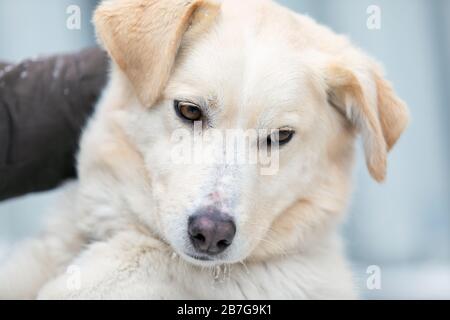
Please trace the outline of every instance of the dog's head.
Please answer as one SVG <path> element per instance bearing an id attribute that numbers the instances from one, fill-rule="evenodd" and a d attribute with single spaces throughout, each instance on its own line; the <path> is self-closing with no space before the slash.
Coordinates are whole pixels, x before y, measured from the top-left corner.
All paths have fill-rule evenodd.
<path id="1" fill-rule="evenodd" d="M 344 210 L 348 194 L 353 142 L 357 133 L 361 133 L 369 172 L 378 181 L 383 181 L 386 171 L 386 156 L 407 124 L 407 111 L 402 101 L 397 98 L 376 63 L 340 37 L 306 17 L 296 14 L 267 0 L 241 1 L 227 0 L 220 4 L 207 0 L 116 0 L 103 2 L 96 11 L 94 20 L 100 40 L 114 62 L 108 102 L 98 117 L 109 118 L 123 135 L 116 134 L 109 140 L 108 151 L 115 148 L 116 152 L 102 153 L 101 157 L 115 172 L 116 183 L 128 186 L 120 195 L 147 226 L 155 231 L 186 259 L 197 264 L 228 263 L 296 250 L 313 235 L 317 235 Z M 98 144 L 90 148 L 90 153 L 99 152 L 104 146 Z M 244 148 L 236 148 L 236 141 L 245 141 Z M 112 129 L 102 134 L 113 136 Z"/>

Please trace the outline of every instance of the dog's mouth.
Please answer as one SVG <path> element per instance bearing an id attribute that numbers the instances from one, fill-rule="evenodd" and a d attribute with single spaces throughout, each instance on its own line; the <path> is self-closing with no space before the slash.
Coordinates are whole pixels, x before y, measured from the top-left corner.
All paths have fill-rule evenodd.
<path id="1" fill-rule="evenodd" d="M 187 254 L 190 258 L 201 261 L 214 261 L 215 259 L 213 257 L 205 255 L 188 254 Z"/>
<path id="2" fill-rule="evenodd" d="M 205 267 L 209 267 L 214 266 L 225 263 L 225 261 L 218 256 L 214 256 L 196 253 L 188 252 L 183 252 L 183 253 L 179 255 L 185 260 L 190 263 L 194 265 Z"/>

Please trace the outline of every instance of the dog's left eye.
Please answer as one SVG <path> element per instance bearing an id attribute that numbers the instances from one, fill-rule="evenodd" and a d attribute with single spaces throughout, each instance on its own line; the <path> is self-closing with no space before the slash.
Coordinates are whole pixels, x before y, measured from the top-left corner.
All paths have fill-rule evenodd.
<path id="1" fill-rule="evenodd" d="M 287 128 L 282 128 L 284 129 L 280 129 L 276 130 L 271 134 L 267 137 L 267 145 L 269 146 L 273 144 L 273 143 L 277 143 L 280 146 L 286 144 L 291 141 L 293 137 L 295 132 L 293 129 Z"/>
<path id="2" fill-rule="evenodd" d="M 192 103 L 188 102 L 179 101 L 175 101 L 175 108 L 178 115 L 182 118 L 186 120 L 194 122 L 195 121 L 199 121 L 202 119 L 203 115 L 201 109 L 196 105 Z"/>

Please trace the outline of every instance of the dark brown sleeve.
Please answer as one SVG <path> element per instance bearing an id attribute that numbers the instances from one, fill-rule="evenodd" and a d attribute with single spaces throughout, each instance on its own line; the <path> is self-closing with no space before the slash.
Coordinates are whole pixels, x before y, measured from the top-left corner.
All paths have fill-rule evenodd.
<path id="1" fill-rule="evenodd" d="M 55 56 L 34 60 L 28 60 L 16 65 L 0 65 L 0 200 L 22 195 L 31 192 L 47 190 L 55 187 L 66 179 L 75 176 L 75 160 L 80 132 L 90 115 L 102 89 L 106 83 L 108 64 L 108 58 L 101 49 L 93 48 L 74 54 Z"/>

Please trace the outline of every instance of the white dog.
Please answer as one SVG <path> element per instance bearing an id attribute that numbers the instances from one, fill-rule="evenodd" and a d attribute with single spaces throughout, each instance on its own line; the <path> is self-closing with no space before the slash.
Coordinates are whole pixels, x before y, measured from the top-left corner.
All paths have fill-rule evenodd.
<path id="1" fill-rule="evenodd" d="M 68 187 L 57 213 L 42 236 L 22 245 L 0 270 L 0 298 L 75 299 L 79 298 L 196 299 L 324 299 L 357 297 L 335 230 L 345 210 L 349 196 L 354 141 L 358 132 L 362 136 L 368 169 L 377 182 L 385 178 L 387 154 L 407 125 L 408 115 L 405 105 L 395 94 L 376 63 L 353 46 L 343 37 L 305 17 L 267 0 L 228 0 L 218 3 L 208 0 L 114 0 L 103 2 L 96 11 L 94 19 L 100 41 L 112 59 L 110 81 L 82 138 L 78 162 L 79 180 Z M 174 132 L 192 132 L 198 122 L 204 133 L 214 130 L 224 132 L 229 129 L 256 130 L 257 143 L 250 146 L 254 149 L 265 147 L 278 156 L 276 174 L 261 174 L 261 163 L 174 163 Z M 202 142 L 207 148 L 216 149 L 217 139 Z"/>

